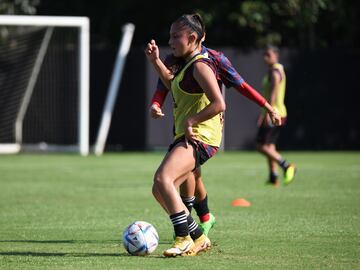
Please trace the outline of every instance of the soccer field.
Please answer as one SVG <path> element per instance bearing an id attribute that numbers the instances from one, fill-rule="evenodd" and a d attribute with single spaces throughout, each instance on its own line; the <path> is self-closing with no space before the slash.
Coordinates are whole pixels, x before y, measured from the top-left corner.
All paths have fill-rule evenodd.
<path id="1" fill-rule="evenodd" d="M 161 253 L 172 243 L 172 226 L 167 216 L 155 201 L 151 193 L 152 177 L 164 153 L 124 153 L 85 158 L 73 155 L 28 155 L 0 156 L 0 269 L 183 269 L 360 269 L 360 152 L 284 152 L 285 157 L 298 165 L 298 173 L 294 183 L 286 187 L 273 188 L 264 185 L 267 175 L 265 159 L 255 152 L 227 152 L 218 154 L 203 167 L 203 177 L 208 190 L 210 207 L 218 222 L 209 235 L 213 243 L 213 249 L 196 257 L 176 258 L 162 258 Z M 160 235 L 160 244 L 156 251 L 148 257 L 136 257 L 127 255 L 121 243 L 122 230 L 134 220 L 142 220 L 152 223 Z M 252 203 L 250 208 L 231 207 L 231 201 L 237 198 L 244 198 Z"/>

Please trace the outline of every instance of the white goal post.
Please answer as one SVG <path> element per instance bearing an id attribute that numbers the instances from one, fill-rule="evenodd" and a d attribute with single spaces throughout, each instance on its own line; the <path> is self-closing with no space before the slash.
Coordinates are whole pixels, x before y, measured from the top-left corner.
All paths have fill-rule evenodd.
<path id="1" fill-rule="evenodd" d="M 78 70 L 78 103 L 77 138 L 76 147 L 80 154 L 85 156 L 89 154 L 89 67 L 90 63 L 89 59 L 90 55 L 89 46 L 89 19 L 85 17 L 42 16 L 28 16 L 6 15 L 0 15 L 0 27 L 5 26 L 38 26 L 45 27 L 46 31 L 43 37 L 37 53 L 36 59 L 32 67 L 31 74 L 25 90 L 23 91 L 19 107 L 16 111 L 16 120 L 14 124 L 15 143 L 0 143 L 0 153 L 15 153 L 21 151 L 23 145 L 22 136 L 22 129 L 23 123 L 32 94 L 47 48 L 49 42 L 52 37 L 52 32 L 54 27 L 74 27 L 78 29 L 78 48 L 79 61 Z"/>
<path id="2" fill-rule="evenodd" d="M 122 28 L 122 39 L 119 46 L 113 71 L 103 111 L 99 129 L 98 133 L 94 147 L 94 152 L 97 156 L 101 156 L 103 154 L 111 122 L 113 111 L 119 88 L 125 64 L 126 58 L 129 52 L 133 36 L 135 29 L 135 25 L 131 23 L 127 23 Z"/>

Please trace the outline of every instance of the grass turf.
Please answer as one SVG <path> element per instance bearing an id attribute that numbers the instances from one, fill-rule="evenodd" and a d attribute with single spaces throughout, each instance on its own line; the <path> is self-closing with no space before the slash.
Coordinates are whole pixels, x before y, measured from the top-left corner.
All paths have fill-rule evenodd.
<path id="1" fill-rule="evenodd" d="M 91 157 L 85 158 L 73 155 L 30 155 L 0 156 L 0 269 L 315 269 L 360 269 L 360 152 L 284 153 L 284 157 L 298 165 L 298 173 L 293 184 L 287 187 L 273 188 L 264 185 L 267 175 L 265 159 L 255 152 L 227 152 L 216 156 L 203 167 L 204 181 L 208 190 L 210 207 L 217 219 L 217 224 L 209 234 L 214 246 L 211 251 L 192 258 L 165 259 L 160 255 L 172 242 L 172 228 L 167 216 L 156 203 L 151 194 L 152 177 L 164 153 L 134 153 L 108 154 L 102 157 Z M 154 224 L 160 236 L 160 245 L 154 253 L 147 257 L 128 256 L 122 246 L 121 237 L 123 229 L 134 220 L 144 220 Z M 247 208 L 231 207 L 231 201 L 237 198 L 245 198 L 253 205 Z"/>

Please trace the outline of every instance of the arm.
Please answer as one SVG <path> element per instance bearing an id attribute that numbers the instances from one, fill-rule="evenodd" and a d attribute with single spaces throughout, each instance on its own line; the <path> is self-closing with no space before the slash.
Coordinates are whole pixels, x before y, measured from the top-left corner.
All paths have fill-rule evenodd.
<path id="1" fill-rule="evenodd" d="M 153 105 L 159 107 L 160 109 L 165 101 L 166 97 L 168 93 L 168 91 L 165 91 L 158 87 L 154 93 L 151 102 L 152 107 Z"/>
<path id="2" fill-rule="evenodd" d="M 220 90 L 215 76 L 212 70 L 209 66 L 204 63 L 200 62 L 196 62 L 194 65 L 194 69 L 193 74 L 195 79 L 204 91 L 206 95 L 210 102 L 211 103 L 195 115 L 189 117 L 185 123 L 185 134 L 186 138 L 191 140 L 195 140 L 196 138 L 192 131 L 192 126 L 207 120 L 224 111 L 225 111 L 226 106 Z"/>
<path id="3" fill-rule="evenodd" d="M 157 87 L 155 92 L 154 93 L 151 101 L 151 105 L 155 105 L 156 107 L 161 108 L 165 100 L 168 93 L 171 89 L 166 88 L 166 87 L 160 78 L 158 78 Z M 176 61 L 172 55 L 168 55 L 165 59 L 164 61 L 164 65 L 169 69 L 169 73 L 170 71 L 173 75 L 173 72 L 169 66 L 174 66 Z"/>
<path id="4" fill-rule="evenodd" d="M 173 75 L 170 71 L 164 64 L 161 60 L 159 56 L 159 49 L 154 40 L 151 40 L 147 45 L 145 49 L 145 53 L 148 59 L 152 64 L 159 75 L 160 78 L 166 87 L 166 88 L 170 89 L 171 87 L 171 80 L 172 80 L 174 76 Z"/>
<path id="5" fill-rule="evenodd" d="M 247 83 L 244 80 L 235 69 L 229 60 L 222 54 L 220 60 L 219 72 L 223 83 L 228 86 L 233 86 L 238 92 L 246 97 L 260 106 L 265 108 L 268 112 L 271 120 L 274 125 L 281 125 L 281 118 L 277 112 L 274 109 L 266 100 L 262 95 Z M 262 122 L 262 118 L 261 115 L 258 122 Z"/>
<path id="6" fill-rule="evenodd" d="M 145 53 L 149 61 L 152 63 L 160 78 L 158 82 L 158 87 L 153 96 L 151 102 L 150 113 L 151 117 L 155 119 L 164 116 L 163 111 L 162 113 L 161 107 L 166 97 L 168 90 L 171 86 L 171 81 L 173 78 L 171 71 L 166 67 L 159 57 L 159 49 L 154 40 L 151 40 L 147 45 L 145 49 Z"/>
<path id="7" fill-rule="evenodd" d="M 266 102 L 266 99 L 257 91 L 244 81 L 239 85 L 236 85 L 235 88 L 237 91 L 249 99 L 256 103 L 261 107 L 265 107 L 264 106 Z"/>
<path id="8" fill-rule="evenodd" d="M 267 111 L 271 121 L 273 125 L 278 126 L 279 126 L 283 123 L 280 121 L 282 121 L 280 116 L 276 110 L 267 102 L 266 102 L 264 106 L 265 107 Z"/>
<path id="9" fill-rule="evenodd" d="M 265 108 L 266 109 L 268 113 L 272 123 L 277 126 L 281 125 L 281 118 L 279 114 L 276 111 L 266 100 L 261 94 L 244 81 L 243 83 L 235 88 L 236 90 L 248 98 L 256 103 L 260 106 Z M 258 120 L 258 122 L 262 122 L 262 117 Z"/>
<path id="10" fill-rule="evenodd" d="M 165 116 L 166 115 L 162 112 L 161 108 L 164 102 L 167 95 L 168 91 L 164 91 L 157 88 L 153 96 L 151 101 L 150 112 L 151 117 L 155 119 Z"/>
<path id="11" fill-rule="evenodd" d="M 157 88 L 153 95 L 151 102 L 150 110 L 150 114 L 152 118 L 156 119 L 164 116 L 164 114 L 161 109 L 162 106 L 164 102 L 169 91 L 165 86 L 159 78 L 158 81 Z"/>
<path id="12" fill-rule="evenodd" d="M 238 92 L 257 104 L 262 107 L 266 104 L 266 99 L 257 91 L 253 88 L 247 83 L 245 81 L 239 74 L 230 61 L 223 53 L 220 53 L 218 57 L 213 57 L 214 61 L 218 63 L 218 72 L 220 76 L 221 81 L 228 87 L 234 87 Z"/>

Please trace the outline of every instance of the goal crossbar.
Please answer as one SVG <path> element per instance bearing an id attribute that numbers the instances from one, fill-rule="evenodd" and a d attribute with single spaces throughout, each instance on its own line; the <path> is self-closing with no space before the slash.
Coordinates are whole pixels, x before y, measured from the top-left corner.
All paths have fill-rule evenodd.
<path id="1" fill-rule="evenodd" d="M 85 17 L 50 16 L 39 16 L 17 15 L 0 15 L 0 24 L 7 25 L 11 25 L 34 26 L 48 26 L 71 27 L 80 27 L 89 28 L 89 18 Z"/>

